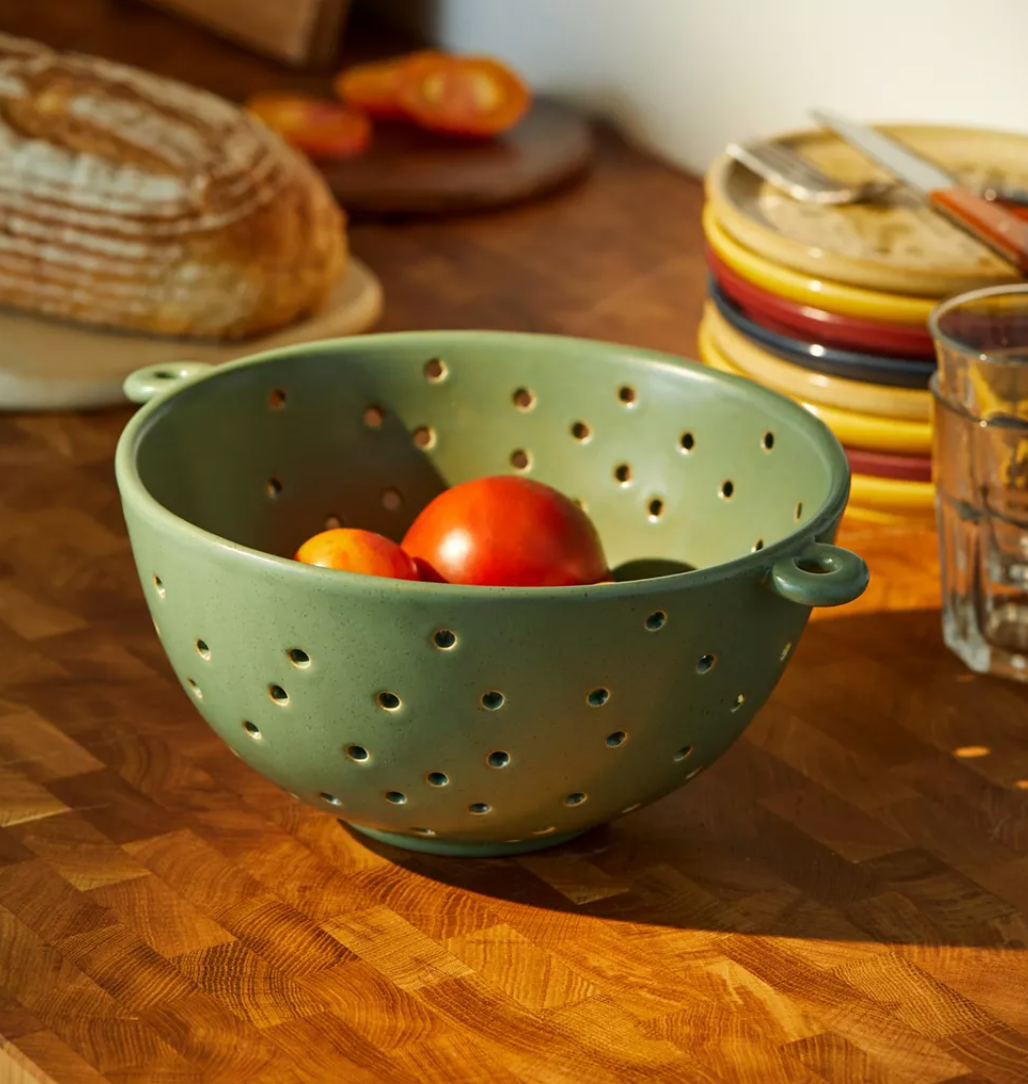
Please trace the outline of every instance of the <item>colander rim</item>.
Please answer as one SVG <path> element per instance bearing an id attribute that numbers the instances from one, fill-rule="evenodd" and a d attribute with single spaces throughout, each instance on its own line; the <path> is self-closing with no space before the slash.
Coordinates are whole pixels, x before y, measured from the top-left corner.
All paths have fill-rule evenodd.
<path id="1" fill-rule="evenodd" d="M 768 570 L 778 559 L 799 553 L 814 538 L 819 538 L 840 519 L 849 498 L 851 468 L 841 444 L 825 423 L 788 397 L 744 378 L 714 370 L 700 362 L 659 351 L 614 342 L 554 334 L 467 329 L 390 332 L 315 340 L 255 353 L 212 367 L 210 371 L 178 384 L 140 407 L 123 429 L 115 453 L 115 476 L 122 500 L 156 529 L 181 532 L 194 543 L 208 545 L 276 568 L 284 575 L 311 584 L 320 581 L 321 589 L 405 597 L 433 595 L 442 598 L 545 600 L 581 597 L 632 598 L 718 583 L 749 571 Z M 829 491 L 815 513 L 789 534 L 758 551 L 709 566 L 653 578 L 575 586 L 540 587 L 475 586 L 389 579 L 316 567 L 238 543 L 207 530 L 172 512 L 150 493 L 138 472 L 137 451 L 147 432 L 179 394 L 233 371 L 331 348 L 346 353 L 417 343 L 431 355 L 440 355 L 462 339 L 486 346 L 517 341 L 534 344 L 556 359 L 560 350 L 587 348 L 625 362 L 675 372 L 686 370 L 699 378 L 768 403 L 794 421 L 823 451 L 831 466 Z"/>

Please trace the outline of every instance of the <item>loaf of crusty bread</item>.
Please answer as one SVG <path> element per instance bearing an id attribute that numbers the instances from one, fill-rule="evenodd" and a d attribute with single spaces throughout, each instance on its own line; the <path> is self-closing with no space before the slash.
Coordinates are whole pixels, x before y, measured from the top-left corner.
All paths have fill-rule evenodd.
<path id="1" fill-rule="evenodd" d="M 212 94 L 106 60 L 54 51 L 38 43 L 0 34 L 0 304 L 104 326 L 168 335 L 226 339 L 239 338 L 280 327 L 316 309 L 341 276 L 346 259 L 344 219 L 322 179 L 304 159 L 255 118 Z"/>

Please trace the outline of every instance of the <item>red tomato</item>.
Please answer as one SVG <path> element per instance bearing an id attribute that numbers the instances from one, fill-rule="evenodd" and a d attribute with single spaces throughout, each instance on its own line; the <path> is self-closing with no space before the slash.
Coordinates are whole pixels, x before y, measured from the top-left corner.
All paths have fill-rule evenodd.
<path id="1" fill-rule="evenodd" d="M 532 480 L 511 475 L 476 479 L 444 491 L 421 512 L 403 539 L 403 548 L 414 559 L 423 580 L 494 586 L 563 586 L 592 584 L 610 576 L 598 533 L 588 516 L 575 504 L 553 488 Z"/>
<path id="2" fill-rule="evenodd" d="M 377 533 L 360 529 L 338 528 L 319 533 L 306 541 L 300 548 L 295 559 L 307 564 L 368 575 L 408 580 L 420 579 L 416 565 L 399 545 Z"/>
<path id="3" fill-rule="evenodd" d="M 371 142 L 371 122 L 364 113 L 335 101 L 291 93 L 268 93 L 254 96 L 247 102 L 247 109 L 290 143 L 314 158 L 342 158 L 353 157 L 364 152 Z"/>
<path id="4" fill-rule="evenodd" d="M 488 58 L 452 57 L 440 54 L 414 55 L 402 65 L 398 77 L 397 101 L 403 112 L 422 127 L 455 135 L 486 137 L 505 131 L 521 120 L 530 103 L 530 92 L 517 74 L 499 62 Z"/>
<path id="5" fill-rule="evenodd" d="M 414 59 L 441 55 L 427 50 L 380 61 L 358 65 L 340 72 L 335 78 L 333 84 L 335 91 L 344 102 L 361 110 L 376 118 L 399 118 L 405 115 L 397 100 L 401 73 L 405 64 Z"/>

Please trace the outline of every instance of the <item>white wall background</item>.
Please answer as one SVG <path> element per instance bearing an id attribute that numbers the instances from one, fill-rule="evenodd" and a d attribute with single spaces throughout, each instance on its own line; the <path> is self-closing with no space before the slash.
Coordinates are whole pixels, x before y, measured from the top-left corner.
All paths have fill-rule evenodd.
<path id="1" fill-rule="evenodd" d="M 693 172 L 702 172 L 727 142 L 807 125 L 806 109 L 820 104 L 866 120 L 920 120 L 962 122 L 1028 131 L 1028 0 L 436 0 L 424 30 L 452 50 L 492 52 L 516 65 L 536 88 L 553 91 L 612 118 L 632 137 Z"/>

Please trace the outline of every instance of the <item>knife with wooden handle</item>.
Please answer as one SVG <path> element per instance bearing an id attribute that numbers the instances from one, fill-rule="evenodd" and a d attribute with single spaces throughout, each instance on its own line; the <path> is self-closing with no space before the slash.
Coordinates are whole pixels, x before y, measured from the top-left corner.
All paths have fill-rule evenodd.
<path id="1" fill-rule="evenodd" d="M 892 138 L 876 130 L 852 122 L 833 113 L 813 109 L 810 114 L 816 121 L 922 195 L 930 207 L 989 247 L 995 253 L 1018 269 L 1024 275 L 1028 275 L 1028 221 L 1001 204 L 987 199 L 963 185 L 939 167 L 917 155 Z"/>

